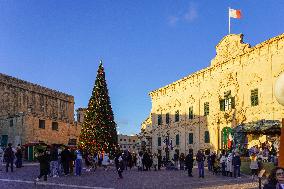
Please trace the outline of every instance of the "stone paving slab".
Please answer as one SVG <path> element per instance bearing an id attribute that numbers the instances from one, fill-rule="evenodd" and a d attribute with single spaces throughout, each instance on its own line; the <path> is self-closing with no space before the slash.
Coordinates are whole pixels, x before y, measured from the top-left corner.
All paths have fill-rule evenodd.
<path id="1" fill-rule="evenodd" d="M 87 172 L 83 170 L 82 176 L 73 176 L 75 175 L 64 176 L 57 178 L 48 178 L 47 182 L 42 181 L 36 184 L 35 184 L 34 180 L 39 173 L 39 165 L 34 165 L 32 166 L 26 166 L 19 169 L 15 168 L 14 173 L 0 171 L 0 189 L 9 189 L 42 188 L 46 189 L 69 188 L 104 189 L 112 188 L 119 189 L 192 189 L 211 189 L 215 188 L 220 189 L 243 189 L 241 188 L 253 189 L 257 189 L 257 182 L 253 182 L 247 177 L 237 179 L 230 177 L 216 176 L 205 170 L 205 179 L 197 177 L 198 170 L 195 168 L 193 172 L 194 177 L 188 177 L 186 171 L 170 171 L 166 170 L 156 171 L 148 171 L 138 172 L 136 168 L 131 170 L 125 170 L 123 173 L 124 178 L 120 180 L 114 167 L 110 167 L 109 170 L 105 171 L 101 167 L 95 172 Z"/>

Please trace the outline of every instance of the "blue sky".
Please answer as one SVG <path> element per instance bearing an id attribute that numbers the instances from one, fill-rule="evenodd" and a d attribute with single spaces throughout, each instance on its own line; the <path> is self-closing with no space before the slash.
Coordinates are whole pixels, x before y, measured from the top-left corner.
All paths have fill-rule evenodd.
<path id="1" fill-rule="evenodd" d="M 210 61 L 216 54 L 215 47 L 222 38 L 228 34 L 228 7 L 242 10 L 243 16 L 241 20 L 231 19 L 231 33 L 244 33 L 244 41 L 253 46 L 261 42 L 284 32 L 284 0 L 278 0 L 240 0 L 236 1 L 224 0 L 213 1 L 209 0 L 155 0 L 87 0 L 74 1 L 66 0 L 0 0 L 0 72 L 6 74 L 70 94 L 75 97 L 75 108 L 87 106 L 95 80 L 100 58 L 103 59 L 110 96 L 115 117 L 120 133 L 129 134 L 140 132 L 140 123 L 147 118 L 151 109 L 151 100 L 147 93 L 153 90 L 162 87 L 210 65 Z"/>

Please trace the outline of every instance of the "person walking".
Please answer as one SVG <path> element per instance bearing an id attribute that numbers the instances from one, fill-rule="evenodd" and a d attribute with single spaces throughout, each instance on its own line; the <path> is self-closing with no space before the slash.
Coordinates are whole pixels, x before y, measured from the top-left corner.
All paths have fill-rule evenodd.
<path id="1" fill-rule="evenodd" d="M 109 162 L 110 162 L 108 153 L 105 153 L 103 159 L 102 164 L 104 168 L 105 172 L 107 169 L 108 164 L 109 166 Z"/>
<path id="2" fill-rule="evenodd" d="M 8 168 L 10 164 L 11 172 L 13 172 L 13 164 L 15 156 L 14 152 L 12 148 L 12 144 L 10 143 L 9 143 L 7 148 L 5 150 L 4 155 L 4 159 L 6 163 L 6 172 L 8 172 Z"/>
<path id="3" fill-rule="evenodd" d="M 75 151 L 76 156 L 75 165 L 75 175 L 77 176 L 81 176 L 82 168 L 82 154 L 79 148 Z"/>
<path id="4" fill-rule="evenodd" d="M 47 176 L 49 173 L 49 156 L 46 152 L 45 150 L 41 149 L 39 149 L 37 154 L 36 155 L 37 158 L 40 164 L 40 174 L 36 179 L 36 181 L 39 181 L 40 180 L 43 175 L 44 177 L 44 181 L 47 181 Z"/>
<path id="5" fill-rule="evenodd" d="M 115 163 L 116 169 L 118 173 L 120 179 L 124 178 L 123 177 L 122 174 L 124 166 L 123 165 L 123 161 L 121 152 L 117 152 L 115 159 Z"/>
<path id="6" fill-rule="evenodd" d="M 238 178 L 240 178 L 240 172 L 241 160 L 239 155 L 237 151 L 234 157 L 233 158 L 234 175 L 235 179 L 238 175 Z"/>
<path id="7" fill-rule="evenodd" d="M 199 176 L 200 179 L 201 177 L 204 178 L 204 166 L 205 156 L 202 150 L 199 150 L 196 156 L 196 160 L 198 164 Z"/>
<path id="8" fill-rule="evenodd" d="M 188 172 L 188 176 L 191 177 L 193 177 L 192 173 L 193 163 L 194 162 L 193 155 L 193 150 L 191 149 L 190 148 L 189 153 L 185 158 L 185 164 L 187 168 Z"/>

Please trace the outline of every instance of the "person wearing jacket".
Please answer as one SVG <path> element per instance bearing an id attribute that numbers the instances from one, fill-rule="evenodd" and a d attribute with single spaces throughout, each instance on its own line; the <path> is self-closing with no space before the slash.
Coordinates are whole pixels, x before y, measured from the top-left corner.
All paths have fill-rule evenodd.
<path id="1" fill-rule="evenodd" d="M 204 163 L 205 159 L 206 159 L 204 154 L 202 150 L 199 150 L 196 156 L 196 160 L 198 164 L 199 176 L 200 179 L 201 177 L 204 178 Z"/>
<path id="2" fill-rule="evenodd" d="M 232 153 L 229 153 L 227 159 L 226 164 L 226 168 L 227 176 L 231 175 L 229 176 L 232 177 L 233 169 L 232 160 L 233 158 Z"/>
<path id="3" fill-rule="evenodd" d="M 264 185 L 264 188 L 262 189 L 284 189 L 283 187 L 281 187 L 284 185 L 284 169 L 281 167 L 275 167 L 271 172 L 268 178 L 268 183 Z M 281 185 L 282 183 L 282 186 Z"/>
<path id="4" fill-rule="evenodd" d="M 102 164 L 104 168 L 104 170 L 107 170 L 107 166 L 109 165 L 109 161 L 110 162 L 108 153 L 105 153 L 103 159 Z"/>
<path id="5" fill-rule="evenodd" d="M 44 181 L 47 181 L 47 176 L 49 172 L 49 156 L 46 151 L 42 150 L 44 149 L 39 149 L 37 154 L 36 155 L 37 158 L 40 164 L 40 174 L 36 179 L 36 181 L 39 181 L 40 180 L 43 175 L 44 177 Z"/>
<path id="6" fill-rule="evenodd" d="M 120 179 L 124 178 L 123 177 L 122 174 L 124 168 L 123 163 L 122 153 L 121 152 L 117 152 L 115 158 L 115 163 L 116 169 L 118 173 Z"/>
<path id="7" fill-rule="evenodd" d="M 235 179 L 238 175 L 238 178 L 240 178 L 240 172 L 241 160 L 239 155 L 237 151 L 234 157 L 233 158 L 234 175 Z"/>
<path id="8" fill-rule="evenodd" d="M 13 172 L 13 164 L 15 156 L 14 152 L 12 148 L 12 144 L 10 142 L 8 145 L 8 148 L 5 149 L 4 155 L 4 159 L 6 162 L 6 172 L 8 172 L 8 168 L 10 164 L 11 172 Z"/>
<path id="9" fill-rule="evenodd" d="M 79 148 L 75 151 L 76 156 L 75 165 L 75 175 L 77 176 L 81 176 L 82 166 L 82 161 L 83 157 L 82 159 L 82 154 Z"/>
<path id="10" fill-rule="evenodd" d="M 250 167 L 252 176 L 252 180 L 254 180 L 255 176 L 257 179 L 258 169 L 259 168 L 258 165 L 257 156 L 254 154 L 252 154 L 250 158 L 251 162 L 250 163 Z"/>
<path id="11" fill-rule="evenodd" d="M 185 164 L 187 168 L 188 172 L 188 176 L 191 177 L 193 177 L 192 173 L 193 163 L 194 162 L 193 157 L 192 148 L 191 150 L 190 148 L 189 153 L 185 158 Z"/>
<path id="12" fill-rule="evenodd" d="M 225 155 L 225 152 L 223 152 L 220 159 L 220 162 L 222 170 L 222 176 L 226 176 L 226 163 L 227 159 Z"/>
<path id="13" fill-rule="evenodd" d="M 58 166 L 59 168 L 58 161 L 58 148 L 54 145 L 51 146 L 50 157 L 50 162 L 51 160 L 50 164 L 51 176 L 54 177 L 58 177 L 59 175 Z"/>

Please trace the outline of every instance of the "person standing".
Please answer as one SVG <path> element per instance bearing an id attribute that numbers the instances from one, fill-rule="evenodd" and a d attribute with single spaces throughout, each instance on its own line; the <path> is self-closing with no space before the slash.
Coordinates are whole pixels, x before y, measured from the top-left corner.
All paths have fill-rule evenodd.
<path id="1" fill-rule="evenodd" d="M 160 153 L 158 155 L 158 170 L 160 170 L 162 163 L 162 157 Z"/>
<path id="2" fill-rule="evenodd" d="M 232 158 L 232 153 L 229 153 L 227 159 L 226 166 L 227 176 L 231 175 L 229 176 L 232 177 L 233 167 L 232 162 L 233 156 Z"/>
<path id="3" fill-rule="evenodd" d="M 44 181 L 47 181 L 47 176 L 49 172 L 49 156 L 43 149 L 39 149 L 38 151 L 38 155 L 37 153 L 36 156 L 40 164 L 40 174 L 36 179 L 36 181 L 39 181 L 43 175 L 44 177 Z"/>
<path id="4" fill-rule="evenodd" d="M 179 156 L 180 170 L 184 170 L 184 164 L 185 158 L 184 153 L 181 153 L 180 158 Z"/>
<path id="5" fill-rule="evenodd" d="M 14 152 L 12 148 L 12 144 L 10 142 L 8 145 L 8 148 L 5 149 L 4 155 L 4 159 L 6 163 L 6 172 L 8 172 L 8 168 L 10 164 L 11 172 L 13 172 L 13 164 L 15 156 Z"/>
<path id="6" fill-rule="evenodd" d="M 54 145 L 51 146 L 50 156 L 50 160 L 51 160 L 50 164 L 51 176 L 53 177 L 57 177 L 59 176 L 58 167 L 59 167 L 58 162 L 58 150 L 56 146 Z"/>
<path id="7" fill-rule="evenodd" d="M 22 166 L 22 154 L 23 156 L 22 151 L 20 144 L 18 144 L 18 147 L 17 145 L 15 156 L 16 156 L 16 160 L 15 165 L 16 163 L 16 168 L 21 168 Z"/>
<path id="8" fill-rule="evenodd" d="M 254 154 L 252 154 L 250 158 L 251 162 L 250 163 L 250 167 L 252 176 L 252 180 L 254 180 L 255 176 L 257 179 L 258 169 L 259 168 L 258 165 L 257 156 Z"/>
<path id="9" fill-rule="evenodd" d="M 238 152 L 237 152 L 233 158 L 234 173 L 234 175 L 235 179 L 238 175 L 238 178 L 240 178 L 240 172 L 241 160 L 239 155 Z"/>
<path id="10" fill-rule="evenodd" d="M 138 170 L 138 171 L 142 171 L 143 169 L 142 161 L 143 157 L 143 152 L 139 152 L 137 159 L 137 164 L 136 162 Z"/>
<path id="11" fill-rule="evenodd" d="M 157 155 L 155 153 L 153 156 L 153 166 L 155 171 L 157 171 L 158 159 Z"/>
<path id="12" fill-rule="evenodd" d="M 115 159 L 115 163 L 116 169 L 118 173 L 120 179 L 124 178 L 123 177 L 122 174 L 124 166 L 123 165 L 123 161 L 121 152 L 117 152 Z"/>
<path id="13" fill-rule="evenodd" d="M 179 156 L 177 152 L 175 152 L 173 159 L 175 168 L 179 169 L 178 168 L 178 164 Z"/>
<path id="14" fill-rule="evenodd" d="M 69 152 L 68 147 L 64 147 L 66 148 L 61 152 L 61 159 L 64 171 L 65 176 L 69 174 L 69 164 L 70 158 L 71 154 L 70 156 L 70 150 Z"/>
<path id="15" fill-rule="evenodd" d="M 205 156 L 202 150 L 199 150 L 196 156 L 196 160 L 198 164 L 199 176 L 200 179 L 201 177 L 204 178 L 204 166 Z"/>
<path id="16" fill-rule="evenodd" d="M 193 155 L 193 150 L 191 149 L 190 148 L 189 153 L 185 158 L 185 164 L 187 168 L 188 172 L 188 176 L 191 177 L 193 177 L 192 173 L 193 163 L 194 162 Z"/>
<path id="17" fill-rule="evenodd" d="M 82 166 L 82 154 L 79 148 L 75 151 L 76 156 L 75 165 L 75 175 L 77 176 L 81 176 Z"/>
<path id="18" fill-rule="evenodd" d="M 226 163 L 227 159 L 226 158 L 225 151 L 223 151 L 220 159 L 220 162 L 222 170 L 222 176 L 226 176 Z"/>
<path id="19" fill-rule="evenodd" d="M 0 148 L 0 171 L 2 171 L 2 165 L 4 157 L 4 152 L 1 146 Z"/>
<path id="20" fill-rule="evenodd" d="M 282 187 L 284 183 L 284 169 L 280 167 L 274 167 L 276 168 L 272 169 L 270 174 L 268 178 L 268 183 L 265 184 L 263 189 L 283 189 L 283 187 Z"/>

